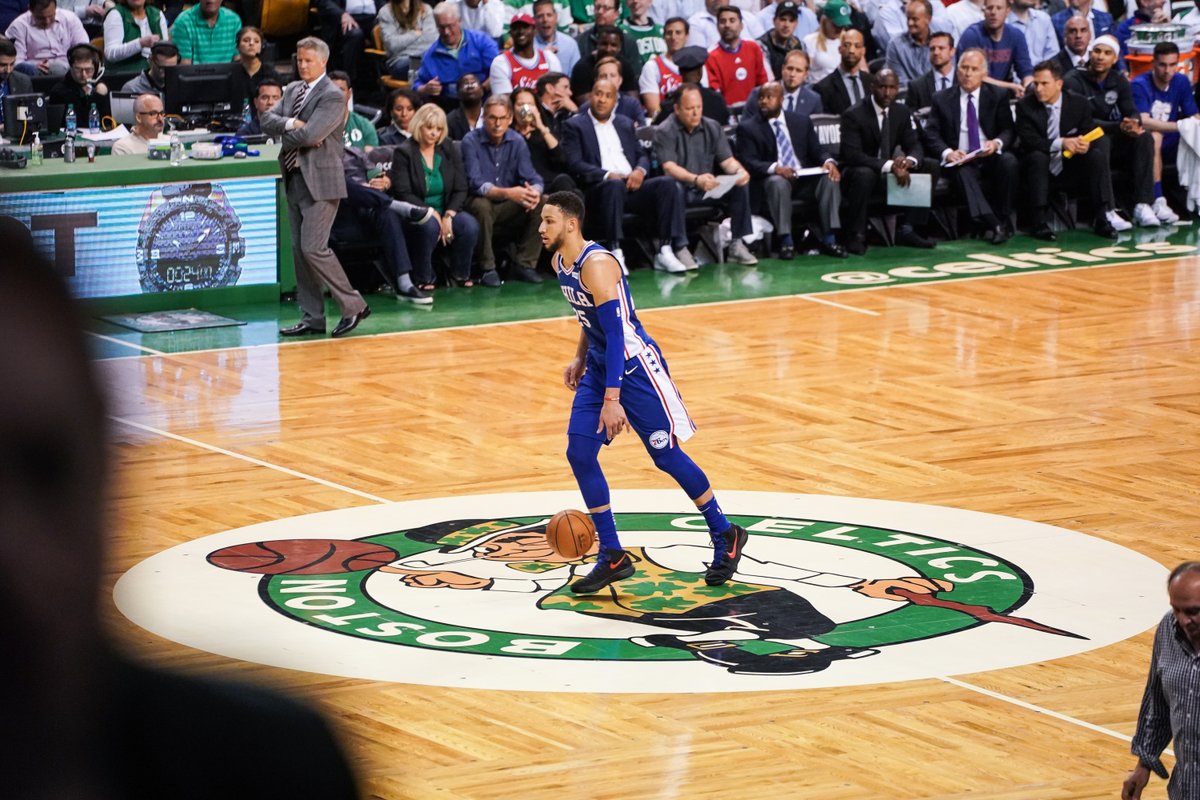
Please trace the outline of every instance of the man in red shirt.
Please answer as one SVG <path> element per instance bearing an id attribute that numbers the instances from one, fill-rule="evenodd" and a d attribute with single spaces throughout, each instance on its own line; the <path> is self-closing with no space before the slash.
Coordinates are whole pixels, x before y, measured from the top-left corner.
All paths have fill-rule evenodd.
<path id="1" fill-rule="evenodd" d="M 733 6 L 721 6 L 717 13 L 720 42 L 709 53 L 706 64 L 710 88 L 721 93 L 728 104 L 744 103 L 754 88 L 762 85 L 773 79 L 760 46 L 755 41 L 742 39 L 743 22 L 740 8 Z"/>

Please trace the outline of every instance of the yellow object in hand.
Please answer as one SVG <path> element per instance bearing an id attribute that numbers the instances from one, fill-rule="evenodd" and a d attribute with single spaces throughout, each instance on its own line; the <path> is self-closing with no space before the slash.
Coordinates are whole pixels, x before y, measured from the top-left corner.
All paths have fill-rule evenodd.
<path id="1" fill-rule="evenodd" d="M 1080 137 L 1086 142 L 1091 143 L 1104 136 L 1103 128 L 1097 127 Z M 1074 155 L 1073 151 L 1063 151 L 1063 158 L 1070 158 Z"/>

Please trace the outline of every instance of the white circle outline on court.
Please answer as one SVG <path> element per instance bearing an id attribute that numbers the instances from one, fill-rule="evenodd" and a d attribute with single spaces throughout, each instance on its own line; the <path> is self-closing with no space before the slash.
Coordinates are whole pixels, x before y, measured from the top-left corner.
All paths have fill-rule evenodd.
<path id="1" fill-rule="evenodd" d="M 1045 524 L 954 508 L 872 499 L 720 490 L 719 495 L 725 513 L 780 517 L 882 528 L 957 542 L 1015 564 L 1029 576 L 1035 591 L 1015 614 L 1078 633 L 1086 639 L 1066 638 L 993 622 L 955 633 L 888 646 L 872 657 L 837 662 L 823 672 L 787 676 L 732 675 L 717 665 L 699 662 L 549 661 L 417 648 L 347 636 L 287 618 L 258 597 L 262 575 L 233 572 L 210 565 L 205 556 L 222 547 L 251 542 L 301 538 L 353 540 L 465 517 L 495 518 L 544 514 L 581 505 L 577 492 L 563 491 L 450 497 L 374 505 L 270 521 L 192 540 L 150 557 L 123 574 L 113 592 L 118 609 L 138 626 L 178 643 L 234 659 L 336 676 L 424 685 L 501 690 L 681 693 L 780 690 L 899 682 L 1013 667 L 1087 652 L 1129 638 L 1155 625 L 1167 608 L 1164 583 L 1168 570 L 1144 555 L 1104 540 Z M 619 513 L 675 513 L 692 516 L 696 510 L 679 490 L 613 490 L 613 507 Z M 464 627 L 488 628 L 488 620 L 463 621 Z"/>

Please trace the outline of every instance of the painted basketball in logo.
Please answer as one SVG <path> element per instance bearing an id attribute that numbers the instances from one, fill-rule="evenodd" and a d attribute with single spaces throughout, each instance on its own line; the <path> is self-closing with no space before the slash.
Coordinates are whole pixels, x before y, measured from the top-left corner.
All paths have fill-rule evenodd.
<path id="1" fill-rule="evenodd" d="M 574 595 L 568 585 L 589 571 L 595 554 L 574 560 L 549 548 L 544 531 L 552 511 L 577 499 L 566 492 L 423 501 L 322 514 L 229 532 L 175 548 L 135 567 L 118 583 L 117 605 L 137 623 L 173 639 L 184 626 L 194 633 L 185 643 L 253 661 L 373 678 L 432 684 L 551 690 L 595 689 L 586 676 L 600 676 L 609 691 L 751 690 L 891 681 L 1007 666 L 1088 650 L 1153 625 L 1161 610 L 1161 565 L 1106 542 L 1048 526 L 945 508 L 849 499 L 723 492 L 727 516 L 752 534 L 733 581 L 711 588 L 702 579 L 713 552 L 702 516 L 682 508 L 672 492 L 614 492 L 617 523 L 636 568 L 635 575 L 593 595 Z M 217 592 L 246 614 L 187 625 L 170 610 L 178 596 Z M 1099 573 L 1112 569 L 1126 586 L 1131 572 L 1146 577 L 1147 602 L 1133 610 L 1123 601 L 1107 620 L 1095 610 L 1111 602 Z M 1062 567 L 1080 559 L 1087 563 L 1087 581 Z M 192 603 L 186 616 L 206 615 Z M 204 557 L 180 559 L 181 549 Z M 302 525 L 305 535 L 282 536 Z"/>

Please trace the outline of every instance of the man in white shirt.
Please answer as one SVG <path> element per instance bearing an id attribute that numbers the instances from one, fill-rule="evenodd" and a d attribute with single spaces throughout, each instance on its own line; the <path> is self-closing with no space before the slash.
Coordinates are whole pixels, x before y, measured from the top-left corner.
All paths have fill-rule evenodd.
<path id="1" fill-rule="evenodd" d="M 497 39 L 504 33 L 504 27 L 508 20 L 505 3 L 501 0 L 460 0 L 460 12 L 461 24 L 463 28 L 480 31 L 492 38 Z"/>
<path id="2" fill-rule="evenodd" d="M 946 9 L 946 18 L 953 28 L 949 31 L 954 34 L 956 44 L 960 40 L 964 31 L 974 23 L 980 22 L 984 19 L 982 4 L 982 0 L 960 0 Z"/>
<path id="3" fill-rule="evenodd" d="M 134 107 L 136 122 L 131 132 L 114 143 L 111 151 L 113 155 L 147 154 L 150 141 L 157 138 L 162 134 L 164 126 L 164 107 L 162 101 L 157 94 L 145 93 L 136 98 Z"/>
<path id="4" fill-rule="evenodd" d="M 650 157 L 639 144 L 631 120 L 615 113 L 618 87 L 613 80 L 599 79 L 592 89 L 590 110 L 572 117 L 563 126 L 563 150 L 586 197 L 589 219 L 598 231 L 597 241 L 609 248 L 624 268 L 624 258 L 620 245 L 624 236 L 623 219 L 626 212 L 655 219 L 659 245 L 654 264 L 655 268 L 670 272 L 681 272 L 698 267 L 689 250 L 684 219 L 684 197 L 682 189 L 670 177 L 647 178 Z"/>

